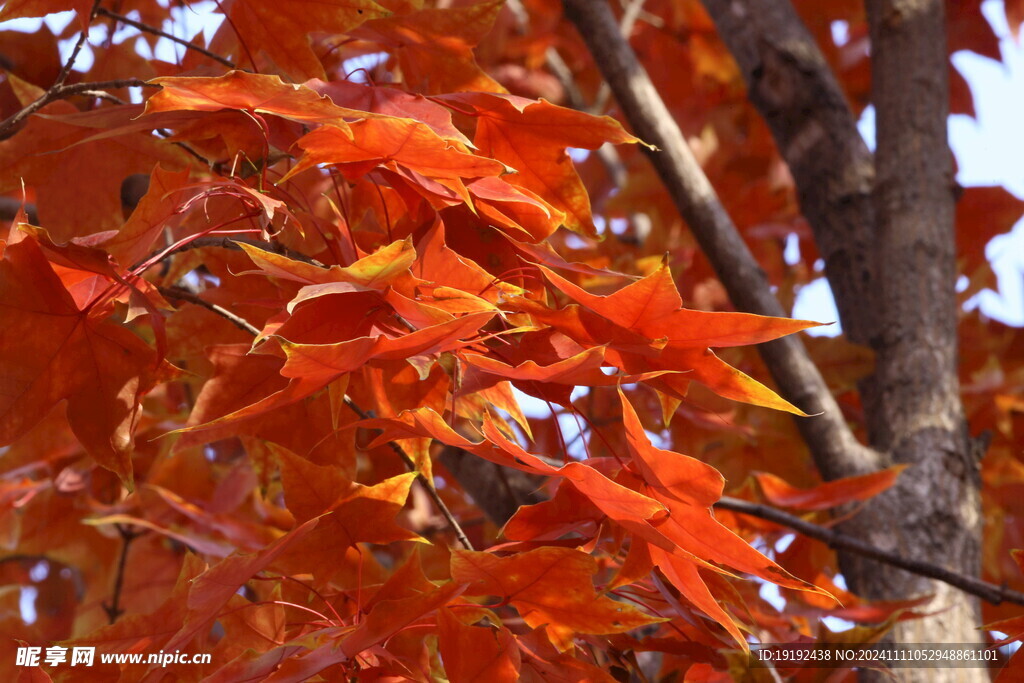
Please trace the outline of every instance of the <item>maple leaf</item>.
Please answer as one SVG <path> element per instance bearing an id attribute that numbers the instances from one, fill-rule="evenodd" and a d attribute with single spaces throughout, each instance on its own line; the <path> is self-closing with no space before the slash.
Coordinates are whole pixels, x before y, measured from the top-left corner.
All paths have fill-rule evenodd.
<path id="1" fill-rule="evenodd" d="M 497 0 L 223 0 L 212 10 L 221 26 L 209 43 L 160 0 L 125 0 L 103 6 L 144 24 L 126 33 L 87 0 L 12 0 L 0 4 L 0 19 L 76 11 L 62 34 L 1 32 L 0 112 L 10 126 L 0 146 L 0 311 L 0 543 L 12 557 L 0 565 L 7 650 L 77 636 L 71 643 L 132 654 L 171 648 L 212 652 L 217 665 L 194 670 L 209 681 L 268 680 L 610 681 L 645 675 L 634 653 L 657 653 L 663 670 L 694 680 L 732 680 L 742 669 L 751 632 L 764 641 L 870 642 L 904 620 L 927 618 L 921 598 L 868 601 L 836 586 L 836 556 L 825 544 L 799 536 L 770 560 L 753 547 L 782 533 L 778 523 L 714 508 L 728 479 L 747 498 L 814 513 L 867 499 L 895 483 L 900 466 L 821 484 L 786 416 L 734 401 L 802 413 L 747 373 L 754 345 L 805 329 L 813 323 L 735 313 L 710 261 L 701 256 L 672 198 L 636 143 L 587 155 L 607 143 L 635 143 L 598 70 L 556 1 L 506 8 Z M 731 56 L 706 6 L 691 1 L 647 4 L 629 39 L 783 307 L 819 274 L 818 260 L 885 282 L 840 239 L 818 253 L 820 198 L 776 134 L 793 123 L 765 117 L 744 89 L 747 65 Z M 993 432 L 980 490 L 989 522 L 982 553 L 986 578 L 1019 588 L 1021 535 L 1013 522 L 1024 469 L 1018 459 L 1022 334 L 973 311 L 960 312 L 961 395 L 972 433 Z M 863 2 L 794 3 L 825 59 L 835 73 L 856 115 L 871 101 L 871 37 Z M 995 284 L 987 246 L 1021 216 L 1021 201 L 995 187 L 966 189 L 957 205 L 956 264 L 968 281 L 962 299 Z M 871 351 L 818 337 L 805 344 L 855 433 L 872 405 L 857 394 L 874 363 Z M 998 41 L 976 4 L 948 3 L 949 45 L 998 58 Z M 66 82 L 57 43 L 109 20 L 111 39 L 87 41 L 93 63 L 69 65 Z M 1022 618 L 1007 602 L 984 606 L 984 623 L 1020 640 Z M 974 111 L 969 82 L 945 59 L 952 112 Z M 482 496 L 499 496 L 506 511 L 527 498 L 500 531 L 480 518 Z M 807 630 L 807 620 L 828 615 L 873 625 L 842 634 Z M 149 58 L 160 39 L 149 25 L 185 37 L 177 60 Z M 150 679 L 160 673 L 103 665 L 99 678 Z M 758 594 L 763 580 L 781 586 L 787 605 L 778 610 Z M 438 515 L 403 460 L 436 485 Z M 1011 34 L 1019 35 L 1023 0 L 1004 2 Z M 8 118 L 45 96 L 57 99 L 24 120 Z M 19 615 L 30 588 L 39 619 L 28 625 Z M 7 665 L 11 675 L 44 679 L 52 671 Z M 534 416 L 523 394 L 547 401 L 552 415 Z M 139 90 L 94 83 L 124 78 L 149 81 Z M 1000 675 L 1009 681 L 1024 668 L 1020 655 Z M 151 185 L 141 200 L 130 188 L 144 176 Z M 872 415 L 868 432 L 885 431 L 884 416 Z M 950 251 L 927 243 L 921 258 Z M 452 549 L 456 539 L 489 552 Z M 686 404 L 691 388 L 707 407 Z"/>
<path id="2" fill-rule="evenodd" d="M 896 465 L 887 469 L 865 475 L 834 480 L 809 489 L 796 489 L 777 476 L 767 473 L 755 473 L 754 476 L 765 497 L 771 504 L 781 507 L 789 507 L 802 510 L 825 510 L 851 502 L 867 500 L 894 485 L 898 476 L 906 469 L 908 465 Z"/>
<path id="3" fill-rule="evenodd" d="M 206 568 L 206 563 L 196 555 L 189 553 L 184 556 L 177 580 L 167 597 L 155 610 L 147 614 L 135 614 L 124 617 L 116 623 L 95 629 L 84 639 L 79 638 L 61 643 L 66 647 L 84 646 L 96 648 L 99 652 L 116 653 L 137 653 L 160 650 L 183 626 L 188 613 L 187 598 L 193 582 Z"/>
<path id="4" fill-rule="evenodd" d="M 33 238 L 26 238 L 5 247 L 0 268 L 0 374 L 4 378 L 0 398 L 0 444 L 7 444 L 25 433 L 59 401 L 68 400 L 68 419 L 74 433 L 95 460 L 130 484 L 132 477 L 132 434 L 141 400 L 157 379 L 159 365 L 154 351 L 129 330 L 107 319 L 102 307 L 80 309 Z"/>
<path id="5" fill-rule="evenodd" d="M 347 164 L 340 169 L 348 176 L 355 178 L 378 166 L 398 170 L 404 168 L 434 179 L 471 178 L 500 175 L 506 171 L 505 166 L 497 161 L 465 152 L 441 137 L 425 124 L 405 119 L 374 118 L 355 122 L 345 130 L 329 126 L 323 126 L 304 136 L 297 143 L 304 151 L 304 155 L 283 180 L 318 164 Z"/>
<path id="6" fill-rule="evenodd" d="M 466 594 L 497 596 L 507 600 L 517 609 L 527 623 L 535 627 L 544 624 L 562 651 L 572 646 L 573 633 L 605 634 L 622 632 L 664 620 L 646 614 L 630 604 L 596 594 L 591 578 L 597 570 L 597 563 L 591 555 L 569 548 L 548 547 L 519 553 L 507 558 L 484 552 L 456 551 L 452 554 L 451 574 L 454 580 L 468 584 Z"/>
<path id="7" fill-rule="evenodd" d="M 488 312 L 468 315 L 408 333 L 404 336 L 391 337 L 381 334 L 374 336 L 362 336 L 336 343 L 323 343 L 324 339 L 317 339 L 317 343 L 295 343 L 279 337 L 276 342 L 284 352 L 286 360 L 279 374 L 292 380 L 283 388 L 257 401 L 207 423 L 194 425 L 178 431 L 192 432 L 224 429 L 230 425 L 250 420 L 273 410 L 283 408 L 311 395 L 347 373 L 358 369 L 375 357 L 385 360 L 404 358 L 421 354 L 438 354 L 472 343 L 463 339 L 476 334 L 481 326 L 495 314 Z M 336 299 L 343 295 L 334 294 L 313 299 Z M 276 332 L 286 334 L 290 331 L 283 326 Z M 265 377 L 270 381 L 274 381 L 274 377 Z"/>
<path id="8" fill-rule="evenodd" d="M 496 463 L 534 474 L 563 477 L 569 481 L 598 508 L 610 518 L 631 529 L 649 530 L 648 520 L 660 520 L 665 514 L 664 508 L 654 499 L 616 483 L 589 463 L 571 462 L 556 468 L 543 459 L 528 452 L 504 436 L 489 417 L 485 415 L 482 429 L 485 439 L 479 442 L 473 442 L 456 433 L 434 412 L 425 408 L 418 408 L 389 419 L 381 418 L 363 421 L 364 425 L 383 429 L 383 433 L 374 441 L 374 445 L 385 443 L 395 438 L 422 437 L 427 436 L 442 443 L 462 449 Z M 657 542 L 663 542 L 653 530 L 649 535 Z"/>
<path id="9" fill-rule="evenodd" d="M 340 106 L 365 112 L 371 112 L 391 117 L 412 120 L 425 124 L 441 137 L 463 145 L 467 148 L 471 147 L 471 141 L 453 125 L 451 110 L 417 93 L 405 92 L 394 87 L 367 85 L 346 81 L 332 81 L 326 82 L 315 79 L 304 83 L 309 88 L 327 97 Z"/>
<path id="10" fill-rule="evenodd" d="M 1014 38 L 1019 40 L 1021 24 L 1024 24 L 1024 3 L 1019 0 L 1005 0 L 1004 11 L 1007 23 Z"/>
<path id="11" fill-rule="evenodd" d="M 6 21 L 17 18 L 28 17 L 40 17 L 62 11 L 75 10 L 80 27 L 85 28 L 88 24 L 93 5 L 92 0 L 8 0 L 0 10 L 0 21 Z"/>
<path id="12" fill-rule="evenodd" d="M 352 33 L 357 36 L 391 48 L 401 67 L 406 86 L 413 91 L 434 94 L 463 91 L 480 91 L 503 92 L 504 88 L 481 70 L 474 59 L 472 48 L 489 32 L 504 0 L 485 0 L 469 6 L 453 8 L 430 8 L 370 21 Z"/>
<path id="13" fill-rule="evenodd" d="M 216 369 L 216 374 L 204 384 L 189 418 L 188 426 L 192 427 L 210 422 L 241 409 L 282 389 L 288 382 L 280 376 L 281 359 L 271 356 L 248 353 L 250 344 L 216 345 L 208 349 L 209 359 Z M 195 445 L 210 440 L 234 435 L 241 430 L 238 424 L 222 426 L 219 430 L 208 429 L 201 433 L 185 432 L 178 444 L 179 448 Z"/>
<path id="14" fill-rule="evenodd" d="M 164 143 L 151 135 L 131 131 L 116 137 L 90 140 L 93 130 L 72 118 L 53 118 L 36 115 L 13 137 L 0 141 L 0 165 L 6 170 L 0 177 L 0 192 L 19 190 L 23 181 L 36 188 L 39 219 L 56 242 L 64 242 L 82 235 L 118 229 L 122 223 L 121 184 L 131 174 L 148 173 L 159 163 L 172 170 L 183 168 L 188 158 L 184 151 Z M 55 102 L 40 110 L 48 115 L 75 112 L 75 108 L 66 102 Z"/>
<path id="15" fill-rule="evenodd" d="M 551 499 L 537 504 L 521 506 L 502 529 L 502 536 L 512 540 L 546 540 L 562 537 L 565 533 L 576 532 L 586 537 L 591 537 L 606 516 L 587 496 L 574 486 L 561 484 Z M 645 545 L 639 542 L 637 546 Z"/>
<path id="16" fill-rule="evenodd" d="M 152 83 L 161 86 L 161 90 L 150 97 L 145 104 L 144 114 L 150 116 L 164 112 L 182 111 L 213 112 L 224 110 L 235 110 L 274 115 L 288 120 L 305 123 L 329 123 L 344 130 L 347 118 L 359 118 L 361 113 L 335 104 L 327 97 L 303 85 L 286 83 L 279 76 L 246 73 L 242 71 L 231 71 L 222 76 L 205 78 L 197 77 L 164 77 L 153 79 Z"/>
<path id="17" fill-rule="evenodd" d="M 151 175 L 147 191 L 123 226 L 102 243 L 102 248 L 123 266 L 129 267 L 142 260 L 148 253 L 161 231 L 166 228 L 169 220 L 176 215 L 179 205 L 175 193 L 185 186 L 190 173 L 187 169 L 179 172 L 168 171 L 158 166 Z"/>
<path id="18" fill-rule="evenodd" d="M 514 635 L 504 627 L 479 627 L 465 624 L 451 609 L 440 609 L 438 613 L 439 650 L 449 679 L 453 683 L 490 682 L 501 683 L 518 681 L 521 664 L 521 656 Z"/>
<path id="19" fill-rule="evenodd" d="M 275 446 L 273 450 L 281 465 L 281 473 L 287 505 L 298 521 L 303 522 L 330 513 L 322 519 L 318 528 L 308 537 L 306 544 L 313 546 L 320 544 L 343 544 L 351 547 L 361 542 L 387 543 L 400 540 L 416 540 L 419 536 L 394 524 L 394 518 L 404 505 L 416 473 L 402 474 L 369 487 L 347 480 L 336 467 L 318 466 Z"/>
<path id="20" fill-rule="evenodd" d="M 292 544 L 300 541 L 316 528 L 319 519 L 315 518 L 300 524 L 256 553 L 244 555 L 235 554 L 210 567 L 189 582 L 188 595 L 185 603 L 188 611 L 181 627 L 165 645 L 168 650 L 185 647 L 198 634 L 209 628 L 217 614 L 245 582 L 268 566 Z"/>
<path id="21" fill-rule="evenodd" d="M 340 640 L 338 645 L 340 651 L 352 657 L 375 644 L 383 641 L 415 621 L 436 610 L 464 592 L 465 587 L 454 580 L 437 587 L 405 597 L 393 599 L 383 599 L 376 602 L 366 619 L 357 628 Z"/>
<path id="22" fill-rule="evenodd" d="M 244 54 L 250 58 L 258 50 L 263 51 L 281 69 L 295 79 L 324 78 L 323 65 L 311 46 L 308 35 L 312 31 L 346 32 L 368 20 L 389 15 L 388 11 L 372 0 L 287 0 L 269 3 L 258 0 L 229 0 L 218 6 L 230 20 L 222 25 L 220 32 L 238 32 L 233 36 L 241 46 L 235 54 Z M 214 45 L 218 44 L 218 37 L 214 37 Z M 221 37 L 221 41 L 228 41 L 228 37 Z"/>
<path id="23" fill-rule="evenodd" d="M 775 318 L 744 313 L 708 312 L 682 308 L 682 301 L 667 265 L 663 263 L 651 274 L 638 280 L 607 296 L 592 295 L 542 265 L 537 266 L 552 284 L 574 301 L 618 325 L 643 335 L 651 340 L 665 340 L 668 348 L 703 347 L 719 348 L 760 343 L 822 324 L 810 321 Z"/>
<path id="24" fill-rule="evenodd" d="M 596 235 L 588 196 L 566 151 L 569 147 L 595 149 L 606 143 L 636 143 L 638 139 L 626 133 L 618 123 L 611 118 L 594 116 L 548 103 L 510 96 L 468 93 L 448 97 L 453 101 L 474 107 L 477 120 L 476 134 L 473 141 L 483 154 L 503 162 L 518 172 L 507 180 L 535 193 L 562 214 L 566 227 L 591 236 Z"/>
<path id="25" fill-rule="evenodd" d="M 238 244 L 262 271 L 270 275 L 306 284 L 330 285 L 334 283 L 349 283 L 368 290 L 385 290 L 396 279 L 409 270 L 416 260 L 416 252 L 410 240 L 400 240 L 385 246 L 361 258 L 349 266 L 333 266 L 325 269 L 244 243 Z M 335 292 L 354 291 L 349 288 L 333 288 L 329 287 L 305 288 L 289 303 L 289 311 L 294 311 L 300 303 L 316 297 Z"/>
<path id="26" fill-rule="evenodd" d="M 669 513 L 667 517 L 652 524 L 660 534 L 676 545 L 672 550 L 650 545 L 651 554 L 655 564 L 665 572 L 675 586 L 699 608 L 724 626 L 742 646 L 746 642 L 730 617 L 720 608 L 700 576 L 698 566 L 717 571 L 723 571 L 712 562 L 754 575 L 764 580 L 792 589 L 822 592 L 817 587 L 793 577 L 782 568 L 756 550 L 712 516 L 710 506 L 721 497 L 724 481 L 720 473 L 704 463 L 681 454 L 654 447 L 650 442 L 632 405 L 619 390 L 629 451 L 644 483 L 641 490 L 665 506 Z"/>
<path id="27" fill-rule="evenodd" d="M 605 346 L 604 356 L 610 363 L 631 374 L 649 373 L 651 385 L 679 399 L 685 397 L 690 380 L 699 381 L 723 397 L 803 415 L 802 411 L 755 380 L 722 361 L 707 346 L 727 347 L 762 342 L 814 326 L 820 323 L 737 313 L 704 312 L 682 308 L 680 297 L 667 267 L 663 264 L 655 272 L 607 296 L 592 295 L 543 266 L 537 266 L 554 286 L 578 303 L 556 311 L 526 299 L 517 299 L 511 304 L 541 322 L 549 324 L 584 347 Z"/>

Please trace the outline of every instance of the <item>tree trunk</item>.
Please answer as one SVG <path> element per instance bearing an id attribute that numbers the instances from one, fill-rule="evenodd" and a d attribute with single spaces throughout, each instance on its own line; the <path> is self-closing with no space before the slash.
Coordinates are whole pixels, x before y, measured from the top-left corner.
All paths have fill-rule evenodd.
<path id="1" fill-rule="evenodd" d="M 877 353 L 877 373 L 862 385 L 871 443 L 890 462 L 913 464 L 896 489 L 876 499 L 843 529 L 875 545 L 973 576 L 978 575 L 980 526 L 977 456 L 971 454 L 958 393 L 952 163 L 947 143 L 948 64 L 942 2 L 869 0 L 877 148 L 875 164 L 861 139 L 840 88 L 812 38 L 787 2 L 738 3 L 727 0 L 703 0 L 747 80 L 751 98 L 766 119 L 796 180 L 801 206 L 814 231 L 848 338 L 871 345 Z M 976 642 L 979 617 L 976 602 L 955 590 L 846 553 L 841 558 L 844 573 L 857 593 L 884 600 L 936 593 L 928 611 L 949 610 L 928 619 L 903 622 L 893 637 L 899 642 Z M 922 671 L 921 680 L 935 680 L 940 671 Z M 971 673 L 959 669 L 954 677 L 964 681 Z"/>
<path id="2" fill-rule="evenodd" d="M 978 575 L 981 528 L 978 461 L 971 448 L 959 393 L 954 218 L 955 188 L 947 132 L 949 90 L 943 0 L 867 0 L 872 50 L 873 101 L 876 108 L 875 269 L 880 290 L 874 306 L 877 316 L 870 342 L 876 353 L 876 371 L 862 389 L 871 443 L 895 462 L 912 465 L 893 490 L 875 500 L 855 524 L 870 541 L 965 574 Z M 980 641 L 978 604 L 958 591 L 891 568 L 858 561 L 846 561 L 843 568 L 856 591 L 870 597 L 893 599 L 936 593 L 927 610 L 938 613 L 928 619 L 903 622 L 894 629 L 895 641 L 928 643 Z M 970 680 L 988 680 L 985 670 L 920 670 L 906 675 L 907 680 Z"/>
<path id="3" fill-rule="evenodd" d="M 878 150 L 875 164 L 859 135 L 841 91 L 815 44 L 788 2 L 704 1 L 746 77 L 752 98 L 768 122 L 797 183 L 802 209 L 813 227 L 848 337 L 877 351 L 877 371 L 862 387 L 872 449 L 861 447 L 833 422 L 831 433 L 841 437 L 825 448 L 811 431 L 801 430 L 827 480 L 894 463 L 912 464 L 895 489 L 878 497 L 843 528 L 876 546 L 972 576 L 979 574 L 980 514 L 978 464 L 970 449 L 957 380 L 957 318 L 952 161 L 946 138 L 948 71 L 942 2 L 938 0 L 869 0 Z M 651 157 L 682 213 L 703 244 L 736 306 L 746 311 L 778 315 L 756 277 L 737 277 L 720 266 L 715 241 L 732 227 L 724 212 L 700 209 L 716 200 L 710 186 L 688 187 L 685 146 L 652 88 L 644 91 L 645 75 L 610 27 L 606 3 L 564 0 L 567 15 L 576 23 L 637 134 L 665 151 Z M 979 642 L 977 602 L 954 588 L 843 553 L 840 566 L 856 593 L 875 599 L 898 599 L 935 594 L 926 609 L 935 616 L 898 624 L 891 637 L 901 643 Z M 903 669 L 898 675 L 908 680 L 988 680 L 984 669 Z M 799 349 L 765 359 L 786 396 L 799 405 L 807 405 L 798 394 L 819 393 L 813 380 L 794 393 L 778 360 L 801 357 Z M 732 245 L 723 260 L 746 252 Z"/>

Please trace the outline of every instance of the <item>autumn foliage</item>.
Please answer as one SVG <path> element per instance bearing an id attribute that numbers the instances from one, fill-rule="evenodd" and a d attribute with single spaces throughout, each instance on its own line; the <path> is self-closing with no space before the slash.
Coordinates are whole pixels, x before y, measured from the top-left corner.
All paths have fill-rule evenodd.
<path id="1" fill-rule="evenodd" d="M 5 681 L 20 644 L 96 646 L 98 652 L 211 652 L 211 665 L 174 668 L 176 678 L 219 680 L 614 680 L 641 671 L 716 681 L 746 669 L 749 638 L 779 642 L 834 637 L 816 618 L 832 614 L 863 625 L 844 637 L 870 641 L 895 620 L 921 616 L 920 601 L 868 604 L 835 584 L 836 560 L 826 545 L 799 536 L 782 552 L 772 550 L 785 528 L 712 508 L 725 491 L 825 522 L 828 510 L 867 499 L 909 473 L 896 468 L 857 479 L 821 484 L 786 413 L 812 420 L 764 384 L 767 375 L 748 347 L 819 324 L 734 312 L 645 164 L 642 145 L 613 118 L 577 111 L 542 65 L 550 45 L 565 52 L 588 99 L 598 97 L 599 81 L 555 2 L 529 2 L 531 31 L 499 2 L 428 3 L 400 0 L 234 0 L 216 8 L 227 16 L 211 39 L 190 38 L 236 68 L 188 48 L 176 63 L 139 56 L 158 39 L 151 33 L 112 34 L 116 21 L 85 2 L 6 2 L 0 19 L 76 10 L 64 39 L 90 25 L 106 27 L 107 39 L 92 39 L 93 64 L 66 82 L 107 85 L 47 103 L 0 140 L 0 192 L 23 206 L 0 232 L 0 568 Z M 813 276 L 814 253 L 781 161 L 738 87 L 733 67 L 697 2 L 651 2 L 638 45 L 679 67 L 654 75 L 784 300 Z M 984 476 L 993 526 L 984 551 L 988 578 L 1024 584 L 1007 550 L 1021 546 L 1015 491 L 1024 480 L 1013 435 L 1020 426 L 1020 333 L 971 313 L 961 323 L 970 351 L 963 368 L 971 425 L 995 433 Z M 1 113 L 6 118 L 44 96 L 61 71 L 54 37 L 45 26 L 34 33 L 4 32 Z M 536 498 L 507 520 L 488 520 L 440 456 L 451 451 L 533 476 Z M 961 234 L 962 266 L 971 294 L 992 281 L 983 246 L 1021 215 L 1020 202 L 1000 189 L 969 189 L 960 205 L 966 225 L 995 201 L 1004 206 L 996 220 Z M 810 347 L 852 422 L 860 419 L 853 384 L 871 363 L 870 353 L 838 339 L 815 338 Z M 96 3 L 155 27 L 170 17 L 158 2 Z M 833 53 L 854 103 L 865 101 L 859 62 Z M 594 152 L 613 144 L 629 176 L 618 188 Z M 135 681 L 160 672 L 140 665 L 90 673 Z M 787 265 L 781 248 L 790 233 L 800 239 L 801 259 Z M 778 585 L 787 601 L 781 609 L 760 596 L 764 583 Z M 28 586 L 36 592 L 31 624 L 18 607 Z M 828 10 L 857 28 L 857 13 L 841 3 Z M 72 670 L 43 667 L 32 675 L 68 678 Z M 685 31 L 692 39 L 682 48 L 668 34 Z M 1017 613 L 991 608 L 987 621 Z M 148 190 L 130 196 L 140 173 Z"/>

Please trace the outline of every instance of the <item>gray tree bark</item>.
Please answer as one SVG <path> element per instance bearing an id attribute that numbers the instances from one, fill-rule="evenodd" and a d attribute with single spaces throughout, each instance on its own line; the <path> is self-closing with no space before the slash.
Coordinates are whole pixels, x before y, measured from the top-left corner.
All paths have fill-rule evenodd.
<path id="1" fill-rule="evenodd" d="M 954 218 L 955 188 L 947 131 L 949 88 L 943 0 L 867 0 L 872 50 L 872 99 L 876 108 L 875 267 L 878 282 L 877 321 L 869 341 L 876 352 L 876 371 L 862 390 L 872 444 L 898 462 L 912 465 L 895 489 L 876 502 L 874 519 L 898 519 L 890 535 L 873 530 L 877 541 L 899 546 L 919 557 L 975 576 L 979 571 L 981 525 L 979 466 L 969 438 L 959 392 Z M 928 619 L 903 622 L 895 628 L 894 638 L 904 642 L 977 642 L 980 615 L 976 602 L 954 590 L 893 569 L 849 562 L 848 569 L 865 595 L 883 597 L 936 593 L 929 610 L 943 610 Z M 907 676 L 908 680 L 944 680 L 931 670 Z M 977 680 L 984 680 L 985 671 L 973 670 Z M 966 672 L 948 671 L 962 681 Z"/>
<path id="2" fill-rule="evenodd" d="M 577 27 L 637 136 L 658 148 L 648 155 L 673 201 L 696 238 L 737 309 L 764 315 L 783 317 L 788 315 L 772 292 L 766 276 L 746 246 L 634 52 L 625 42 L 606 2 L 586 0 L 562 0 L 567 15 Z M 757 346 L 783 395 L 815 419 L 797 419 L 797 425 L 819 468 L 830 478 L 853 476 L 878 469 L 878 455 L 855 440 L 824 380 L 796 335 Z"/>
<path id="3" fill-rule="evenodd" d="M 878 149 L 875 160 L 861 139 L 839 85 L 805 27 L 786 0 L 704 0 L 747 80 L 751 98 L 768 122 L 797 183 L 802 210 L 812 226 L 848 337 L 877 351 L 877 371 L 862 387 L 872 449 L 860 445 L 836 422 L 801 430 L 826 480 L 896 463 L 912 464 L 895 489 L 878 497 L 843 529 L 880 548 L 927 561 L 971 577 L 978 574 L 980 519 L 978 470 L 958 395 L 952 164 L 946 138 L 948 90 L 943 8 L 941 0 L 869 0 Z M 664 150 L 651 155 L 655 166 L 739 309 L 778 316 L 779 310 L 721 208 L 642 68 L 617 34 L 606 2 L 564 0 L 567 16 L 576 23 L 638 136 Z M 927 619 L 902 622 L 892 634 L 896 642 L 978 642 L 979 613 L 976 601 L 954 589 L 844 552 L 840 557 L 846 579 L 859 594 L 882 600 L 934 593 L 928 610 L 941 612 Z M 784 396 L 805 408 L 822 400 L 813 372 L 786 373 L 803 366 L 801 349 L 791 347 L 764 354 Z M 901 670 L 906 680 L 988 680 L 985 670 Z"/>

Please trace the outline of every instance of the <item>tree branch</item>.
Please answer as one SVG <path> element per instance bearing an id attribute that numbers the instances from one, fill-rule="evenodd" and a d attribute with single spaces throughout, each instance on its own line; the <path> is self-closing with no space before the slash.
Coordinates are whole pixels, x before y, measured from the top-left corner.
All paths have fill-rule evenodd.
<path id="1" fill-rule="evenodd" d="M 0 123 L 0 139 L 6 138 L 8 132 L 28 117 L 48 104 L 55 101 L 90 92 L 129 87 L 148 87 L 157 88 L 158 86 L 139 79 L 131 78 L 55 86 L 50 89 L 41 97 L 23 108 Z"/>
<path id="2" fill-rule="evenodd" d="M 389 442 L 389 446 L 401 459 L 409 471 L 415 472 L 417 481 L 421 484 L 446 520 L 463 547 L 468 550 L 475 550 L 459 523 L 438 494 L 432 482 L 427 479 L 425 475 L 420 472 L 412 458 L 395 442 Z M 364 420 L 373 418 L 372 412 L 364 411 L 346 395 L 344 401 L 346 405 Z"/>
<path id="3" fill-rule="evenodd" d="M 101 0 L 94 0 L 94 2 L 86 22 L 86 26 L 82 29 L 69 57 L 61 69 L 55 81 L 51 86 L 50 90 L 58 89 L 64 84 L 72 69 L 82 48 L 87 41 L 91 23 L 97 13 Z"/>
<path id="4" fill-rule="evenodd" d="M 109 624 L 113 625 L 124 612 L 120 605 L 129 549 L 133 541 L 144 533 L 134 530 L 130 526 L 119 524 L 114 525 L 122 539 L 122 544 L 115 576 L 115 581 L 110 604 L 104 603 L 102 606 L 108 617 Z"/>
<path id="5" fill-rule="evenodd" d="M 520 470 L 509 468 L 476 456 L 460 448 L 445 446 L 439 454 L 439 461 L 469 494 L 475 503 L 494 524 L 501 528 L 521 506 L 539 503 L 546 499 L 538 490 L 546 478 L 529 474 Z M 554 465 L 559 466 L 564 464 L 555 460 Z"/>
<path id="6" fill-rule="evenodd" d="M 563 0 L 566 15 L 577 27 L 636 134 L 659 149 L 650 153 L 651 160 L 679 211 L 690 227 L 737 308 L 763 315 L 786 317 L 786 313 L 772 293 L 766 277 L 746 246 L 693 155 L 682 134 L 634 53 L 624 39 L 606 2 L 590 0 Z M 823 475 L 829 480 L 875 471 L 881 466 L 881 456 L 856 440 L 823 379 L 798 338 L 790 337 L 760 345 L 759 349 L 783 395 L 814 418 L 797 419 L 797 426 Z"/>
<path id="7" fill-rule="evenodd" d="M 193 43 L 157 28 L 135 20 L 125 16 L 100 7 L 96 13 L 145 32 L 165 38 L 216 61 L 229 68 L 235 68 L 234 62 Z"/>
<path id="8" fill-rule="evenodd" d="M 870 253 L 875 222 L 871 196 L 874 174 L 874 159 L 861 136 L 842 90 L 815 41 L 788 0 L 758 1 L 744 4 L 727 0 L 702 0 L 721 37 L 736 60 L 748 88 L 748 97 L 764 118 L 794 178 L 801 209 L 810 224 L 818 248 L 825 263 L 825 271 L 836 301 L 845 334 L 854 342 L 866 344 L 872 335 L 875 307 L 869 303 L 876 294 L 876 280 Z"/>
<path id="9" fill-rule="evenodd" d="M 166 297 L 185 301 L 205 308 L 219 315 L 241 329 L 255 336 L 260 335 L 260 330 L 243 318 L 216 304 L 204 300 L 195 293 L 180 287 L 167 287 L 157 286 L 158 291 Z"/>
<path id="10" fill-rule="evenodd" d="M 194 249 L 209 247 L 217 247 L 232 250 L 241 250 L 240 244 L 247 244 L 268 251 L 286 256 L 294 260 L 303 262 L 321 268 L 328 268 L 328 266 L 317 260 L 283 246 L 279 244 L 237 236 L 224 237 L 218 236 L 203 236 L 165 253 L 164 258 Z M 143 263 L 162 252 L 161 250 L 151 254 L 139 263 Z"/>
<path id="11" fill-rule="evenodd" d="M 807 521 L 799 517 L 769 506 L 729 497 L 722 497 L 714 507 L 764 519 L 789 528 L 806 536 L 823 542 L 833 549 L 845 550 L 918 575 L 938 580 L 995 605 L 1005 602 L 1024 605 L 1024 593 L 955 572 L 927 562 L 905 558 L 898 554 L 882 550 L 862 540 Z"/>

